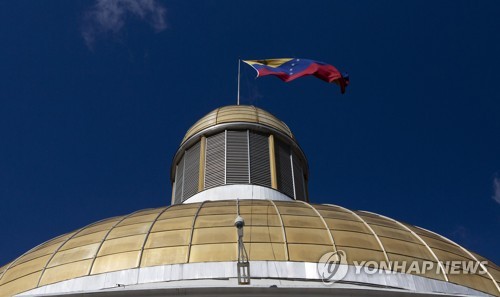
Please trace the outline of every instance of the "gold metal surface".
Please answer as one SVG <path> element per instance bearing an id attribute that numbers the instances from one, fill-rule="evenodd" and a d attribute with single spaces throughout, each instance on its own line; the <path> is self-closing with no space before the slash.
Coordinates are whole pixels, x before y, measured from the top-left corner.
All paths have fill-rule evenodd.
<path id="1" fill-rule="evenodd" d="M 97 274 L 101 273 L 126 269 L 137 267 L 138 265 L 140 255 L 140 251 L 131 251 L 133 252 L 128 252 L 110 255 L 105 256 L 96 258 L 91 271 L 91 274 Z"/>
<path id="2" fill-rule="evenodd" d="M 276 214 L 276 213 L 272 204 L 262 205 L 247 206 L 243 205 L 240 204 L 240 214 Z"/>
<path id="3" fill-rule="evenodd" d="M 157 216 L 157 214 L 155 213 L 153 214 L 142 215 L 136 216 L 132 216 L 128 218 L 125 219 L 118 224 L 117 227 L 123 226 L 140 223 L 146 222 L 150 222 L 154 220 Z"/>
<path id="4" fill-rule="evenodd" d="M 237 235 L 233 224 L 236 214 L 235 200 L 177 205 L 167 208 L 147 209 L 128 216 L 116 217 L 85 227 L 73 237 L 74 233 L 69 233 L 42 244 L 11 263 L 0 268 L 0 296 L 8 296 L 35 288 L 39 280 L 41 286 L 91 274 L 103 273 L 125 269 L 150 266 L 190 262 L 235 261 L 237 253 Z M 351 212 L 338 206 L 315 205 L 313 210 L 310 205 L 298 201 L 241 200 L 239 213 L 244 217 L 246 225 L 243 240 L 251 260 L 315 262 L 325 253 L 338 249 L 346 252 L 348 264 L 354 261 L 438 261 L 487 261 L 479 255 L 470 253 L 454 243 L 434 233 L 384 217 L 364 212 Z M 500 281 L 500 268 L 489 260 L 487 266 L 489 275 L 466 274 L 449 276 L 451 282 L 495 295 L 499 293 L 493 280 Z M 446 281 L 443 274 L 436 274 L 434 270 L 426 273 L 425 277 Z M 193 220 L 198 210 L 200 214 Z"/>
<path id="5" fill-rule="evenodd" d="M 199 192 L 204 190 L 205 169 L 206 146 L 206 137 L 202 135 L 200 142 L 200 147 L 199 170 L 198 191 Z M 173 200 L 172 203 L 173 205 Z"/>
<path id="6" fill-rule="evenodd" d="M 10 282 L 2 282 L 2 285 L 0 285 L 0 296 L 12 296 L 14 295 L 36 287 L 39 278 L 42 271 L 27 275 L 14 281 Z"/>
<path id="7" fill-rule="evenodd" d="M 425 246 L 418 243 L 409 242 L 390 238 L 383 237 L 379 237 L 385 249 L 389 253 L 395 253 L 403 255 L 412 256 L 416 258 L 433 260 L 432 256 L 426 248 Z"/>
<path id="8" fill-rule="evenodd" d="M 318 211 L 318 210 L 308 203 L 299 200 L 298 202 L 305 206 L 314 211 L 315 215 L 317 215 L 321 222 L 321 224 L 325 231 L 328 237 L 329 238 L 334 250 L 336 250 L 336 245 L 333 237 L 324 219 Z"/>
<path id="9" fill-rule="evenodd" d="M 249 222 L 247 223 L 254 226 L 281 226 L 281 224 L 280 219 L 278 215 L 268 215 L 254 214 L 249 217 L 247 215 L 245 218 L 245 222 Z"/>
<path id="10" fill-rule="evenodd" d="M 176 230 L 150 233 L 146 243 L 145 248 L 152 248 L 172 246 L 187 245 L 189 244 L 189 242 L 191 231 L 190 229 L 184 229 L 180 230 Z"/>
<path id="11" fill-rule="evenodd" d="M 191 228 L 193 222 L 193 218 L 191 217 L 181 217 L 177 218 L 173 218 L 169 219 L 159 220 L 155 223 L 151 231 L 152 232 L 164 231 L 173 230 L 186 229 Z"/>
<path id="12" fill-rule="evenodd" d="M 334 210 L 330 210 L 318 209 L 319 213 L 326 219 L 329 218 L 348 221 L 360 222 L 360 220 L 353 215 L 353 214 L 345 212 L 341 212 Z"/>
<path id="13" fill-rule="evenodd" d="M 376 225 L 371 225 L 371 228 L 380 236 L 412 242 L 417 244 L 421 244 L 420 243 L 417 238 L 416 238 L 408 231 L 390 228 L 388 227 Z"/>
<path id="14" fill-rule="evenodd" d="M 226 206 L 204 207 L 200 210 L 199 214 L 200 216 L 209 215 L 214 215 L 229 214 L 234 216 L 236 213 L 236 202 L 234 201 L 233 205 Z"/>
<path id="15" fill-rule="evenodd" d="M 151 226 L 152 222 L 147 222 L 145 223 L 141 223 L 124 226 L 118 227 L 113 228 L 109 234 L 108 235 L 106 239 L 112 239 L 117 238 L 134 235 L 147 233 L 149 229 Z"/>
<path id="16" fill-rule="evenodd" d="M 364 233 L 370 233 L 369 229 L 362 223 L 361 222 L 357 222 L 344 220 L 328 218 L 325 218 L 325 221 L 329 229 L 337 230 L 342 231 L 350 231 Z"/>
<path id="17" fill-rule="evenodd" d="M 126 217 L 133 217 L 146 215 L 153 214 L 157 215 L 158 214 L 163 211 L 163 208 L 151 208 L 149 209 L 141 210 L 133 213 Z"/>
<path id="18" fill-rule="evenodd" d="M 377 241 L 375 237 L 371 234 L 354 232 L 348 231 L 343 231 L 331 230 L 333 238 L 336 242 L 340 243 L 345 246 L 364 248 L 374 250 L 381 250 L 380 246 Z"/>
<path id="19" fill-rule="evenodd" d="M 185 263 L 186 255 L 187 257 L 188 246 L 175 246 L 171 247 L 165 247 L 161 248 L 149 249 L 144 250 L 142 257 L 141 267 L 146 267 L 160 265 L 172 264 Z"/>
<path id="20" fill-rule="evenodd" d="M 223 243 L 221 244 L 212 244 L 192 245 L 189 260 L 190 263 L 197 262 L 202 262 L 225 261 L 233 261 L 237 260 L 237 243 Z"/>
<path id="21" fill-rule="evenodd" d="M 466 255 L 461 256 L 451 252 L 445 251 L 438 249 L 433 249 L 433 250 L 436 255 L 440 260 L 445 262 L 448 261 L 467 261 L 472 260 L 467 257 L 464 256 Z"/>
<path id="22" fill-rule="evenodd" d="M 380 239 L 376 232 L 373 229 L 365 220 L 356 213 L 353 211 L 340 206 L 333 206 L 335 208 L 340 211 L 347 212 L 353 216 L 359 221 L 362 222 L 365 226 L 370 232 L 378 243 L 384 255 L 384 257 L 386 261 L 389 268 L 390 270 L 392 267 L 392 265 L 389 259 L 387 252 Z M 332 206 L 332 205 L 328 204 L 328 206 Z"/>
<path id="23" fill-rule="evenodd" d="M 82 236 L 75 237 L 66 242 L 60 249 L 60 251 L 62 251 L 90 244 L 95 243 L 101 242 L 108 231 L 104 230 L 105 231 L 101 231 L 84 235 Z"/>
<path id="24" fill-rule="evenodd" d="M 286 259 L 285 257 L 283 243 L 271 243 L 253 242 L 251 243 L 246 243 L 245 245 L 248 252 L 249 260 L 252 261 L 270 260 L 277 261 L 285 261 Z"/>
<path id="25" fill-rule="evenodd" d="M 246 226 L 243 241 L 246 242 L 259 242 L 264 243 L 271 242 L 275 243 L 284 242 L 284 239 L 281 227 L 255 226 Z"/>
<path id="26" fill-rule="evenodd" d="M 450 274 L 448 276 L 450 282 L 475 289 L 481 291 L 488 293 L 495 296 L 499 296 L 499 292 L 490 279 L 476 274 Z"/>
<path id="27" fill-rule="evenodd" d="M 40 249 L 44 248 L 50 245 L 53 245 L 57 243 L 61 243 L 65 242 L 68 238 L 73 237 L 77 231 L 75 231 L 57 237 L 42 244 L 38 246 L 37 245 L 37 250 Z"/>
<path id="28" fill-rule="evenodd" d="M 438 268 L 434 272 L 428 272 L 431 273 L 430 277 L 436 277 L 434 278 L 440 277 L 444 279 L 447 283 L 449 280 L 447 276 L 447 273 L 444 268 L 443 264 L 439 260 L 434 252 L 426 242 L 417 234 L 411 229 L 407 225 L 393 219 L 384 216 L 384 218 L 392 221 L 402 227 L 406 231 L 411 233 L 411 236 L 416 240 L 408 240 L 407 234 L 403 235 L 402 231 L 396 231 L 388 228 L 380 226 L 381 232 L 388 236 L 386 237 L 398 238 L 414 242 L 418 242 L 421 244 L 423 244 L 428 252 L 432 257 L 433 262 L 437 264 Z M 394 236 L 396 235 L 391 233 L 395 232 L 399 234 L 399 236 Z M 382 216 L 383 215 L 374 214 L 378 216 Z M 435 275 L 431 274 L 434 273 Z M 385 248 L 384 251 L 385 253 Z"/>
<path id="29" fill-rule="evenodd" d="M 105 222 L 93 225 L 90 227 L 85 228 L 85 229 L 78 233 L 78 237 L 81 236 L 102 231 L 106 231 L 113 227 L 119 220 L 120 222 L 121 217 L 117 217 L 119 218 L 114 218 L 110 220 L 105 221 Z"/>
<path id="30" fill-rule="evenodd" d="M 175 205 L 175 206 L 166 211 L 160 216 L 158 220 L 161 220 L 169 218 L 187 217 L 191 217 L 192 218 L 197 211 L 197 209 L 195 208 L 188 208 L 178 209 L 177 205 Z M 199 206 L 199 205 L 200 204 L 196 205 Z"/>
<path id="31" fill-rule="evenodd" d="M 325 253 L 334 251 L 333 245 L 326 245 L 304 244 L 288 244 L 288 249 L 289 253 L 290 261 L 313 262 L 318 262 L 322 255 L 326 254 Z"/>
<path id="32" fill-rule="evenodd" d="M 283 213 L 282 217 L 283 223 L 287 226 L 294 227 L 315 228 L 324 228 L 324 224 L 323 223 L 319 217 L 306 216 L 284 215 Z"/>
<path id="33" fill-rule="evenodd" d="M 298 215 L 314 217 L 316 216 L 315 212 L 312 210 L 307 208 L 299 207 L 282 206 L 280 207 L 277 203 L 277 206 L 281 215 Z"/>
<path id="34" fill-rule="evenodd" d="M 369 224 L 372 225 L 377 225 L 384 226 L 395 229 L 399 229 L 404 231 L 404 228 L 397 224 L 391 221 L 386 219 L 362 212 L 357 211 L 359 212 L 354 212 L 358 215 L 365 221 Z"/>
<path id="35" fill-rule="evenodd" d="M 356 248 L 354 247 L 342 246 L 340 242 L 337 246 L 338 250 L 343 250 L 347 256 L 347 262 L 350 264 L 354 264 L 354 260 L 359 262 L 364 261 L 370 261 L 385 262 L 386 258 L 383 252 L 378 250 L 373 250 L 362 248 Z"/>
<path id="36" fill-rule="evenodd" d="M 230 227 L 202 228 L 195 228 L 192 239 L 192 245 L 196 244 L 223 243 L 237 242 L 237 233 L 235 227 L 232 226 Z"/>
<path id="37" fill-rule="evenodd" d="M 12 267 L 5 272 L 2 278 L 2 282 L 8 282 L 24 276 L 42 270 L 44 265 L 45 265 L 51 256 L 47 255 L 42 257 L 34 259 Z"/>
<path id="38" fill-rule="evenodd" d="M 124 252 L 128 251 L 141 250 L 146 234 L 141 234 L 139 235 L 131 236 L 114 239 L 107 239 L 102 245 L 98 253 L 98 256 L 102 256 L 112 254 Z"/>
<path id="39" fill-rule="evenodd" d="M 261 124 L 275 129 L 293 138 L 293 135 L 287 125 L 270 113 L 254 106 L 235 105 L 218 108 L 209 113 L 196 122 L 187 132 L 182 141 L 182 143 L 195 134 L 203 130 L 218 124 L 233 122 L 244 122 Z"/>
<path id="40" fill-rule="evenodd" d="M 95 244 L 86 245 L 66 250 L 62 251 L 58 251 L 54 256 L 50 262 L 47 267 L 51 267 L 72 262 L 93 258 L 97 251 L 101 243 L 93 243 Z"/>
<path id="41" fill-rule="evenodd" d="M 271 134 L 268 139 L 269 139 L 269 149 L 270 165 L 271 183 L 271 187 L 274 189 L 278 189 L 277 175 L 276 160 L 275 149 L 275 145 L 274 136 Z"/>
<path id="42" fill-rule="evenodd" d="M 199 215 L 195 223 L 195 228 L 208 227 L 216 227 L 233 226 L 235 217 L 236 217 L 236 206 L 232 207 L 234 210 L 234 214 L 226 214 L 220 215 L 216 214 L 212 215 Z M 215 211 L 221 211 L 219 210 L 221 209 L 217 210 Z"/>
<path id="43" fill-rule="evenodd" d="M 419 236 L 435 251 L 438 250 L 449 252 L 454 254 L 465 258 L 472 259 L 470 256 L 465 253 L 458 247 L 446 242 L 441 240 L 442 239 L 436 239 L 422 235 Z"/>
<path id="44" fill-rule="evenodd" d="M 488 270 L 494 278 L 496 280 L 500 280 L 500 266 L 499 268 L 496 264 L 489 260 L 475 253 L 471 252 L 478 260 L 482 262 L 486 262 L 485 266 L 486 266 Z"/>
<path id="45" fill-rule="evenodd" d="M 321 244 L 328 245 L 332 246 L 331 242 L 329 238 L 325 229 L 296 228 L 294 227 L 285 227 L 286 238 L 288 243 L 300 243 Z"/>
<path id="46" fill-rule="evenodd" d="M 33 251 L 15 260 L 12 264 L 11 268 L 16 266 L 22 263 L 53 253 L 61 244 L 62 243 L 55 243 L 57 244 L 50 245 Z"/>
<path id="47" fill-rule="evenodd" d="M 418 263 L 418 267 L 424 267 L 423 261 L 432 261 L 432 259 L 418 259 L 413 257 L 396 254 L 388 253 L 388 255 L 391 261 L 401 263 L 405 262 L 407 263 L 411 263 L 415 262 Z M 444 281 L 446 280 L 444 275 L 441 271 L 438 273 L 436 273 L 437 262 L 433 262 L 433 268 L 426 272 L 425 276 L 427 277 Z M 398 267 L 396 264 L 392 269 L 393 271 L 401 273 L 406 272 L 402 268 L 402 266 Z M 409 269 L 407 265 L 406 269 L 410 274 L 421 275 Z"/>
<path id="48" fill-rule="evenodd" d="M 57 266 L 51 268 L 47 268 L 44 272 L 40 282 L 40 286 L 49 284 L 82 276 L 88 275 L 92 261 L 92 258 L 87 260 L 79 261 Z"/>

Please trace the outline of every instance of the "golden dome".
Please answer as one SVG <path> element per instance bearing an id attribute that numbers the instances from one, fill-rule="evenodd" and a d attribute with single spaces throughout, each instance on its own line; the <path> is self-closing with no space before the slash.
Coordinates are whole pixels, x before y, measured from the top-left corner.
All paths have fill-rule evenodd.
<path id="1" fill-rule="evenodd" d="M 0 269 L 0 296 L 9 296 L 54 283 L 85 276 L 121 270 L 179 263 L 189 263 L 235 261 L 237 257 L 237 234 L 233 224 L 237 211 L 237 200 L 230 200 L 176 205 L 160 208 L 141 210 L 128 215 L 100 221 L 48 241 L 34 248 Z M 244 241 L 250 261 L 318 262 L 321 256 L 327 252 L 342 250 L 348 254 L 348 264 L 365 260 L 396 261 L 444 261 L 461 259 L 475 261 L 486 261 L 482 257 L 469 251 L 445 238 L 429 231 L 376 214 L 360 211 L 352 211 L 339 206 L 310 204 L 299 201 L 239 200 L 239 211 L 246 221 Z M 494 283 L 500 281 L 500 268 L 491 262 L 487 263 L 488 274 L 445 274 L 428 271 L 423 277 L 453 283 L 498 296 L 499 292 Z"/>
<path id="2" fill-rule="evenodd" d="M 240 105 L 232 105 L 218 108 L 209 113 L 196 122 L 187 132 L 183 139 L 182 144 L 189 138 L 199 132 L 206 129 L 219 124 L 239 122 L 256 123 L 273 128 L 292 138 L 293 138 L 293 134 L 286 124 L 270 113 L 254 106 Z"/>

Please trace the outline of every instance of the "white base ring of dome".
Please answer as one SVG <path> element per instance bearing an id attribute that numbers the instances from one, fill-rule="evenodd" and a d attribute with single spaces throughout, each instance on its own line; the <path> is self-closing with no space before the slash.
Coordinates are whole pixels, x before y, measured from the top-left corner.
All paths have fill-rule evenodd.
<path id="1" fill-rule="evenodd" d="M 482 292 L 448 282 L 431 279 L 415 275 L 396 273 L 390 274 L 382 273 L 368 274 L 364 273 L 356 274 L 356 267 L 349 265 L 347 275 L 342 280 L 329 285 L 323 283 L 317 271 L 317 263 L 305 262 L 259 261 L 250 261 L 252 279 L 250 285 L 240 287 L 237 282 L 237 275 L 236 262 L 215 262 L 176 264 L 123 270 L 76 278 L 40 287 L 15 296 L 52 295 L 65 294 L 69 295 L 93 292 L 109 293 L 109 296 L 123 296 L 123 293 L 134 291 L 138 293 L 133 296 L 140 296 L 140 291 L 145 290 L 151 296 L 151 290 L 207 288 L 249 288 L 268 287 L 275 285 L 280 288 L 295 288 L 291 294 L 302 295 L 306 293 L 312 296 L 310 288 L 346 291 L 340 295 L 351 296 L 380 296 L 382 291 L 387 296 L 402 296 L 418 294 L 423 294 L 427 296 L 492 296 Z M 234 295 L 234 291 L 227 294 Z"/>

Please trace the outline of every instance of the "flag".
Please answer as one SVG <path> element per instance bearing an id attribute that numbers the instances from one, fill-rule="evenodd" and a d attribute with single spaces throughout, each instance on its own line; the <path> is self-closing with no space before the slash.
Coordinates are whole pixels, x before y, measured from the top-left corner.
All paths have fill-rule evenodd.
<path id="1" fill-rule="evenodd" d="M 282 80 L 288 82 L 300 77 L 309 75 L 313 75 L 329 83 L 335 83 L 340 86 L 342 95 L 345 91 L 345 87 L 349 84 L 349 79 L 348 75 L 339 71 L 333 66 L 323 62 L 306 59 L 294 58 L 283 58 L 279 59 L 251 60 L 244 60 L 242 61 L 249 65 L 257 71 L 257 77 L 272 75 L 276 76 Z"/>

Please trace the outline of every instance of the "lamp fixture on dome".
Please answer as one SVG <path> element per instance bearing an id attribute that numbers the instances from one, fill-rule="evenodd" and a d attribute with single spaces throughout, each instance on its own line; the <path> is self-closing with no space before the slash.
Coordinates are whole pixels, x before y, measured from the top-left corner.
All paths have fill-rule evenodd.
<path id="1" fill-rule="evenodd" d="M 243 240 L 244 233 L 243 229 L 245 225 L 244 219 L 240 216 L 239 209 L 239 199 L 237 199 L 237 216 L 235 220 L 234 224 L 237 229 L 238 241 L 238 259 L 237 263 L 238 277 L 238 285 L 250 285 L 250 265 L 248 256 Z"/>

